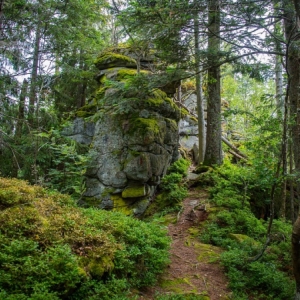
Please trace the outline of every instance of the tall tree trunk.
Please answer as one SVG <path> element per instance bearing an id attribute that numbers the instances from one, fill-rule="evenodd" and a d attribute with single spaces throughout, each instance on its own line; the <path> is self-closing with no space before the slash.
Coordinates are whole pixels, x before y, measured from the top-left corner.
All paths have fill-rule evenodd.
<path id="1" fill-rule="evenodd" d="M 281 58 L 278 54 L 275 58 L 275 73 L 276 93 L 276 102 L 278 114 L 279 116 L 283 116 L 284 111 L 283 90 L 283 78 L 282 74 L 283 70 L 281 59 Z"/>
<path id="2" fill-rule="evenodd" d="M 293 153 L 295 170 L 296 174 L 300 174 L 300 53 L 298 45 L 300 41 L 299 26 L 299 15 L 296 17 L 299 10 L 298 0 L 293 1 L 289 0 L 285 0 L 283 9 L 285 9 L 284 20 L 285 33 L 287 42 L 287 61 L 288 89 L 290 114 L 291 120 L 290 119 L 291 129 L 291 136 L 293 144 Z M 293 268 L 296 284 L 296 292 L 295 299 L 300 299 L 300 214 L 293 226 L 292 241 L 292 252 Z M 297 183 L 297 191 L 299 191 L 299 183 Z"/>
<path id="3" fill-rule="evenodd" d="M 28 83 L 26 79 L 24 79 L 23 82 L 20 95 L 18 113 L 18 117 L 16 126 L 15 137 L 16 140 L 19 140 L 22 134 L 22 130 L 25 117 L 25 101 L 27 93 L 28 85 Z"/>
<path id="4" fill-rule="evenodd" d="M 297 20 L 299 23 L 300 19 L 300 4 L 299 0 L 294 0 L 295 9 L 296 11 L 296 15 L 298 20 Z"/>
<path id="5" fill-rule="evenodd" d="M 276 104 L 279 117 L 283 118 L 284 110 L 284 103 L 283 82 L 283 69 L 282 58 L 280 55 L 276 55 L 275 58 L 275 74 L 276 96 Z M 274 25 L 274 35 L 278 37 L 282 35 L 283 29 L 283 22 L 280 22 Z M 278 39 L 274 39 L 275 43 L 275 48 L 274 46 L 276 52 L 282 52 L 282 47 L 280 42 Z M 276 10 L 277 10 L 280 4 L 279 4 L 278 0 L 273 0 L 273 5 L 274 15 L 276 14 Z"/>
<path id="6" fill-rule="evenodd" d="M 208 8 L 209 9 L 208 16 L 208 62 L 209 66 L 208 73 L 208 83 L 207 124 L 206 147 L 206 151 L 204 160 L 204 164 L 207 165 L 222 164 L 223 160 L 222 153 L 221 136 L 221 107 L 220 84 L 220 67 L 218 66 L 220 46 L 220 40 L 219 36 L 220 30 L 220 0 L 210 0 Z"/>
<path id="7" fill-rule="evenodd" d="M 206 130 L 205 125 L 204 108 L 202 86 L 202 77 L 200 65 L 200 59 L 199 55 L 200 51 L 199 30 L 198 16 L 199 15 L 195 14 L 194 21 L 194 31 L 195 47 L 196 79 L 196 89 L 197 103 L 198 125 L 198 137 L 199 141 L 198 145 L 199 149 L 199 159 L 198 164 L 201 164 L 203 161 L 205 156 L 206 142 Z"/>
<path id="8" fill-rule="evenodd" d="M 31 124 L 34 118 L 35 105 L 37 101 L 37 95 L 36 91 L 37 85 L 38 72 L 39 60 L 40 45 L 41 39 L 41 26 L 40 22 L 38 22 L 35 35 L 35 42 L 33 52 L 32 62 L 31 77 L 30 85 L 29 98 L 29 103 L 28 120 Z"/>
<path id="9" fill-rule="evenodd" d="M 296 291 L 295 300 L 299 300 L 300 298 L 300 249 L 300 218 L 299 215 L 296 221 L 293 226 L 292 239 L 292 255 L 293 267 L 296 284 Z"/>
<path id="10" fill-rule="evenodd" d="M 293 153 L 295 168 L 295 173 L 300 173 L 300 53 L 299 49 L 297 45 L 300 41 L 299 27 L 295 20 L 295 14 L 292 14 L 289 10 L 289 12 L 285 14 L 285 31 L 287 43 L 287 71 L 289 83 L 288 88 L 290 117 L 291 119 L 289 123 L 291 124 L 291 136 L 293 143 Z"/>
<path id="11" fill-rule="evenodd" d="M 3 14 L 4 4 L 4 0 L 0 0 L 0 32 L 2 35 L 3 27 Z"/>
<path id="12" fill-rule="evenodd" d="M 291 223 L 294 224 L 296 218 L 294 200 L 295 202 L 294 187 L 294 181 L 291 177 L 289 180 L 290 192 L 290 211 Z M 290 140 L 288 145 L 289 151 L 289 171 L 291 175 L 293 172 L 293 160 L 292 145 Z"/>

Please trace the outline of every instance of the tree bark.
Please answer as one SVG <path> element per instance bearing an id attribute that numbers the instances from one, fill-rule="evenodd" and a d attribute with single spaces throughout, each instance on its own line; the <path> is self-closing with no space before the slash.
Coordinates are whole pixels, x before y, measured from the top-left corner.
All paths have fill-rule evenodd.
<path id="1" fill-rule="evenodd" d="M 194 20 L 194 29 L 195 51 L 196 74 L 196 94 L 197 98 L 198 130 L 198 136 L 199 144 L 198 142 L 199 152 L 199 159 L 198 164 L 201 164 L 203 161 L 205 156 L 206 144 L 206 130 L 205 125 L 203 97 L 202 86 L 202 77 L 200 65 L 200 61 L 199 54 L 200 50 L 199 31 L 198 16 L 196 12 Z"/>
<path id="2" fill-rule="evenodd" d="M 281 59 L 282 58 L 278 55 L 276 55 L 275 60 L 275 73 L 276 93 L 276 102 L 278 114 L 279 116 L 283 116 L 284 112 L 283 90 L 283 78 L 282 73 L 283 69 Z"/>
<path id="3" fill-rule="evenodd" d="M 296 293 L 295 300 L 296 300 L 300 299 L 300 215 L 298 215 L 298 217 L 295 223 L 294 224 L 292 234 L 292 251 L 293 271 L 296 283 Z"/>
<path id="4" fill-rule="evenodd" d="M 287 49 L 286 60 L 288 80 L 289 112 L 290 111 L 291 136 L 293 145 L 292 149 L 296 174 L 299 174 L 300 170 L 300 91 L 300 51 L 298 46 L 300 42 L 299 25 L 298 18 L 299 20 L 299 5 L 298 0 L 292 1 L 284 1 L 284 8 L 287 7 L 284 12 L 284 20 L 285 34 L 287 42 Z M 296 290 L 295 299 L 300 299 L 300 214 L 293 226 L 292 239 L 292 254 L 293 270 L 296 283 Z M 294 11 L 290 9 L 292 4 L 294 7 Z M 297 192 L 299 189 L 299 183 L 297 183 Z"/>
<path id="5" fill-rule="evenodd" d="M 38 70 L 39 60 L 40 45 L 41 37 L 41 26 L 40 22 L 38 22 L 35 35 L 35 39 L 34 50 L 32 60 L 31 79 L 30 83 L 29 100 L 29 104 L 28 119 L 29 123 L 32 123 L 34 118 L 35 105 L 37 101 L 36 89 L 37 87 Z"/>
<path id="6" fill-rule="evenodd" d="M 16 140 L 19 140 L 22 134 L 23 123 L 25 119 L 25 101 L 28 87 L 28 83 L 26 79 L 24 79 L 23 82 L 20 95 L 18 113 L 18 117 L 16 126 L 15 137 Z"/>
<path id="7" fill-rule="evenodd" d="M 206 147 L 206 151 L 204 160 L 204 164 L 210 166 L 215 164 L 218 165 L 222 164 L 223 160 L 222 154 L 221 135 L 221 117 L 220 74 L 220 68 L 218 63 L 219 59 L 220 41 L 219 35 L 220 31 L 220 0 L 212 0 L 209 2 L 208 29 L 208 62 L 209 66 L 208 73 L 208 83 L 207 124 Z"/>
<path id="8" fill-rule="evenodd" d="M 289 84 L 288 83 L 289 106 L 290 118 L 289 122 L 291 130 L 291 135 L 293 147 L 292 149 L 296 174 L 300 174 L 300 53 L 298 44 L 300 43 L 299 25 L 296 23 L 295 14 L 295 10 L 293 14 L 290 10 L 285 13 L 284 20 L 285 32 L 287 43 L 287 52 L 286 57 L 287 72 Z M 299 182 L 298 185 L 297 189 L 299 189 Z"/>

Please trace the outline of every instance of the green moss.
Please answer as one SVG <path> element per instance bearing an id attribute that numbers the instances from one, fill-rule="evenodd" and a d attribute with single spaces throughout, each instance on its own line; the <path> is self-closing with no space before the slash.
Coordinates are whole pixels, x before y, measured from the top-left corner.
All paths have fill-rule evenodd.
<path id="1" fill-rule="evenodd" d="M 171 280 L 165 279 L 160 282 L 160 285 L 161 287 L 171 291 L 175 292 L 179 294 L 183 294 L 185 290 L 183 286 L 182 288 L 181 285 L 187 285 L 193 288 L 195 288 L 191 283 L 189 278 L 176 278 L 178 279 L 173 279 Z"/>
<path id="2" fill-rule="evenodd" d="M 125 198 L 136 198 L 146 196 L 147 192 L 145 185 L 138 185 L 134 186 L 129 186 L 124 189 L 122 193 L 122 197 Z"/>
<path id="3" fill-rule="evenodd" d="M 81 258 L 81 260 L 80 264 L 84 266 L 86 271 L 89 274 L 94 278 L 96 278 L 100 279 L 104 274 L 104 273 L 109 272 L 109 273 L 113 270 L 114 266 L 114 264 L 112 258 L 108 256 L 96 257 L 91 256 L 93 257 L 85 257 Z"/>
<path id="4" fill-rule="evenodd" d="M 138 132 L 143 135 L 147 133 L 159 134 L 160 130 L 160 127 L 157 120 L 152 118 L 147 118 L 149 119 L 143 118 L 135 118 L 130 120 L 130 131 L 133 132 Z"/>
<path id="5" fill-rule="evenodd" d="M 213 168 L 209 166 L 201 165 L 197 167 L 194 172 L 198 174 L 204 173 L 207 172 L 213 172 Z"/>
<path id="6" fill-rule="evenodd" d="M 219 261 L 220 257 L 220 256 L 222 252 L 221 248 L 208 244 L 206 244 L 195 242 L 194 245 L 195 248 L 198 254 L 199 254 L 197 258 L 199 262 L 214 262 Z"/>
<path id="7" fill-rule="evenodd" d="M 76 117 L 82 118 L 86 118 L 91 116 L 95 114 L 92 112 L 85 111 L 81 110 L 79 110 L 75 112 Z"/>
<path id="8" fill-rule="evenodd" d="M 172 131 L 176 131 L 176 132 L 178 131 L 178 127 L 177 123 L 174 119 L 166 118 L 165 119 L 165 120 L 167 124 L 167 125 L 171 130 Z"/>
<path id="9" fill-rule="evenodd" d="M 136 62 L 134 59 L 124 55 L 112 52 L 104 52 L 96 59 L 95 64 L 99 69 L 104 69 L 121 66 L 136 66 Z"/>
<path id="10" fill-rule="evenodd" d="M 117 71 L 117 73 L 116 80 L 121 81 L 126 81 L 126 80 L 131 78 L 137 75 L 137 70 L 133 69 L 125 68 L 123 68 Z M 148 74 L 149 72 L 145 70 L 141 70 L 140 73 L 143 74 Z"/>
<path id="11" fill-rule="evenodd" d="M 108 87 L 107 86 L 103 86 L 101 87 L 97 90 L 95 96 L 97 100 L 98 98 L 98 100 L 103 98 L 105 95 L 105 91 L 106 91 Z"/>
<path id="12" fill-rule="evenodd" d="M 88 104 L 83 106 L 75 112 L 75 114 L 77 117 L 84 118 L 94 115 L 96 112 L 98 107 L 96 98 L 95 100 L 94 98 L 92 102 Z"/>
<path id="13" fill-rule="evenodd" d="M 182 278 L 172 279 L 165 279 L 161 280 L 160 285 L 163 288 L 169 292 L 174 293 L 178 295 L 182 295 L 188 299 L 189 299 L 189 296 L 195 296 L 200 300 L 209 300 L 210 298 L 207 292 L 205 291 L 201 291 L 203 292 L 199 293 L 196 286 L 192 284 L 191 279 L 192 281 L 192 278 L 186 277 Z"/>
<path id="14" fill-rule="evenodd" d="M 160 98 L 148 98 L 146 101 L 146 103 L 150 104 L 150 106 L 154 106 L 158 107 L 162 105 L 164 102 L 164 100 Z"/>
<path id="15" fill-rule="evenodd" d="M 229 233 L 228 236 L 229 238 L 238 242 L 239 243 L 244 243 L 244 242 L 252 245 L 253 246 L 259 246 L 260 244 L 260 243 L 256 241 L 252 238 L 248 236 L 243 234 L 239 234 Z"/>
<path id="16" fill-rule="evenodd" d="M 185 117 L 189 115 L 189 112 L 184 108 L 180 108 L 180 112 L 181 118 Z"/>
<path id="17" fill-rule="evenodd" d="M 156 89 L 152 91 L 152 95 L 156 98 L 158 98 L 163 99 L 168 101 L 171 100 L 171 99 L 167 97 L 167 94 L 163 91 L 159 89 Z"/>
<path id="18" fill-rule="evenodd" d="M 123 197 L 122 199 L 122 196 L 118 194 L 114 195 L 111 195 L 111 199 L 113 202 L 113 211 L 117 211 L 122 213 L 128 216 L 133 214 L 133 213 L 132 209 L 129 208 L 129 204 L 127 200 L 126 202 Z"/>
<path id="19" fill-rule="evenodd" d="M 43 291 L 39 299 L 86 299 L 92 297 L 99 299 L 109 299 L 101 296 L 112 295 L 122 298 L 127 288 L 154 284 L 156 275 L 161 272 L 168 262 L 168 256 L 169 240 L 166 236 L 166 232 L 154 224 L 149 224 L 115 213 L 91 208 L 85 209 L 77 207 L 73 200 L 68 196 L 45 190 L 39 187 L 29 185 L 23 181 L 0 178 L 0 251 L 1 255 L 0 266 L 0 299 L 14 299 L 15 294 L 23 294 L 22 299 L 36 299 L 36 291 Z M 106 286 L 104 292 L 101 287 L 112 281 L 116 278 L 124 281 L 124 285 L 116 291 L 115 286 Z M 125 203 L 121 197 L 115 196 L 115 203 Z M 99 201 L 97 198 L 89 197 L 90 202 Z M 147 276 L 140 275 L 147 272 Z M 50 296 L 56 294 L 56 298 Z"/>
<path id="20" fill-rule="evenodd" d="M 137 75 L 137 71 L 133 69 L 123 68 L 119 70 L 118 70 L 116 79 L 119 81 L 122 81 L 127 79 L 132 78 L 132 77 Z"/>
<path id="21" fill-rule="evenodd" d="M 199 236 L 200 232 L 199 228 L 194 227 L 190 227 L 188 230 L 189 234 L 193 237 L 195 237 Z"/>

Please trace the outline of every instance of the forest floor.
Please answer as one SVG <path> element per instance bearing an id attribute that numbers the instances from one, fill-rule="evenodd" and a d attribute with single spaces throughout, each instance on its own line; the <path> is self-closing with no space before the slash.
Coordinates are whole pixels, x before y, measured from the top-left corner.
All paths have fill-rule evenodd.
<path id="1" fill-rule="evenodd" d="M 179 294 L 184 295 L 199 295 L 199 299 L 208 300 L 221 300 L 230 299 L 230 292 L 227 286 L 228 283 L 223 270 L 219 263 L 219 257 L 222 251 L 220 248 L 210 245 L 201 243 L 199 239 L 201 232 L 201 228 L 209 216 L 207 209 L 208 192 L 205 189 L 189 189 L 188 197 L 184 199 L 181 213 L 165 216 L 168 223 L 168 234 L 172 240 L 170 252 L 170 264 L 159 280 L 156 286 L 145 289 L 140 292 L 139 300 L 149 300 L 154 299 L 159 295 Z"/>

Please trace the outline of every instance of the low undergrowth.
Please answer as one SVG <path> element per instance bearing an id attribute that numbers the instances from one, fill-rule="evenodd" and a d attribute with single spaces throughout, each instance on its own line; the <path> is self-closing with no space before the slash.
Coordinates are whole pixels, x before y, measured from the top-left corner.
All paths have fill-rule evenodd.
<path id="1" fill-rule="evenodd" d="M 230 282 L 229 287 L 233 292 L 233 299 L 237 300 L 252 299 L 275 299 L 279 300 L 292 299 L 295 287 L 292 276 L 291 263 L 291 245 L 290 240 L 292 228 L 290 224 L 282 220 L 274 220 L 271 233 L 271 241 L 263 255 L 260 259 L 256 260 L 252 259 L 262 250 L 264 244 L 265 244 L 268 222 L 261 219 L 257 219 L 250 208 L 250 196 L 244 190 L 244 183 L 247 179 L 249 187 L 251 184 L 251 179 L 247 178 L 245 174 L 241 175 L 245 170 L 229 163 L 225 163 L 222 167 L 218 168 L 213 172 L 209 174 L 210 180 L 214 184 L 210 189 L 211 200 L 210 200 L 209 217 L 201 233 L 201 241 L 207 243 L 223 247 L 224 251 L 221 256 L 221 263 L 224 267 Z M 208 182 L 207 177 L 204 182 Z"/>
<path id="2" fill-rule="evenodd" d="M 180 210 L 182 204 L 182 200 L 187 196 L 188 190 L 185 185 L 184 179 L 187 175 L 188 169 L 191 163 L 185 159 L 181 158 L 176 161 L 169 167 L 166 175 L 162 179 L 162 181 L 159 187 L 159 192 L 154 201 L 147 210 L 144 216 L 145 217 L 153 216 L 154 214 L 159 215 L 164 215 L 168 213 Z"/>
<path id="3" fill-rule="evenodd" d="M 169 240 L 164 229 L 157 225 L 140 221 L 118 213 L 92 209 L 85 209 L 77 207 L 69 196 L 51 192 L 36 186 L 30 186 L 26 182 L 14 179 L 0 179 L 0 299 L 14 300 L 63 299 L 79 300 L 86 299 L 126 299 L 127 292 L 133 288 L 138 288 L 155 283 L 156 275 L 162 272 L 168 261 Z"/>

